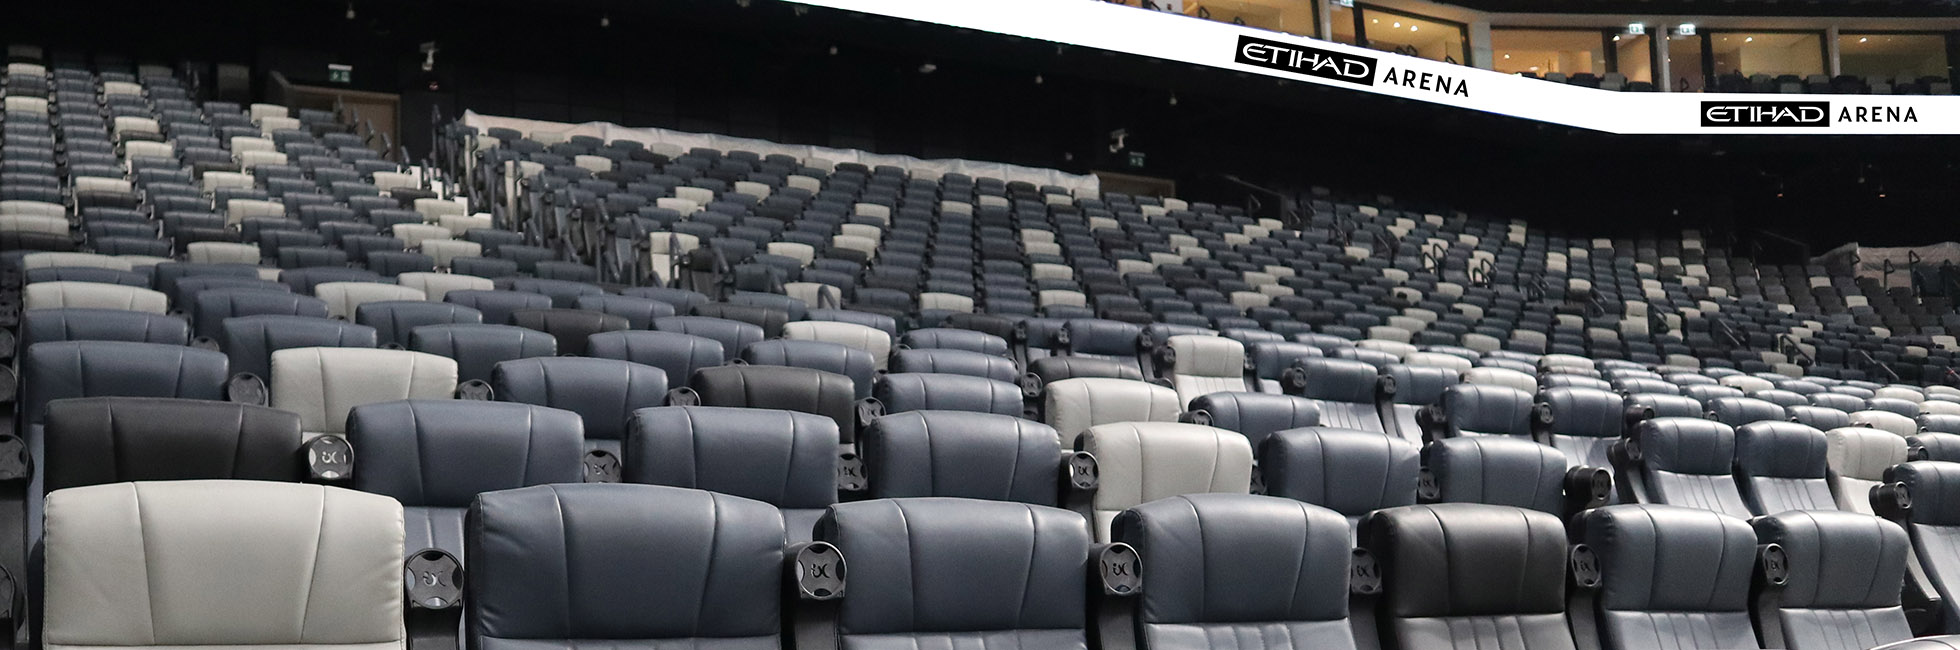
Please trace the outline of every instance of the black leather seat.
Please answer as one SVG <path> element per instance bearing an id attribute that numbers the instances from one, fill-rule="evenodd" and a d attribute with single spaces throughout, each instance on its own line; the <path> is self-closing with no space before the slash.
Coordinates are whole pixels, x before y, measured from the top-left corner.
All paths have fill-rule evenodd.
<path id="1" fill-rule="evenodd" d="M 787 410 L 824 416 L 836 422 L 844 443 L 855 441 L 856 413 L 853 388 L 848 377 L 807 368 L 778 368 L 734 366 L 699 369 L 688 384 L 700 405 Z"/>
<path id="2" fill-rule="evenodd" d="M 1776 513 L 1751 520 L 1760 544 L 1781 546 L 1788 579 L 1775 596 L 1773 610 L 1757 609 L 1757 618 L 1764 626 L 1776 626 L 1785 647 L 1791 650 L 1860 650 L 1911 638 L 1912 634 L 1901 601 L 1901 590 L 1912 552 L 1906 532 L 1892 521 L 1855 513 L 1818 511 Z"/>
<path id="3" fill-rule="evenodd" d="M 377 348 L 377 333 L 373 328 L 319 317 L 281 315 L 256 315 L 227 318 L 223 323 L 220 342 L 230 361 L 230 368 L 234 375 L 248 373 L 260 378 L 269 378 L 271 370 L 271 355 L 278 350 L 303 347 L 338 347 Z"/>
<path id="4" fill-rule="evenodd" d="M 1019 381 L 1021 372 L 1011 359 L 993 355 L 965 350 L 939 349 L 903 349 L 895 352 L 890 359 L 890 371 L 894 373 L 937 373 L 971 375 L 1004 382 L 1014 383 Z"/>
<path id="5" fill-rule="evenodd" d="M 1434 492 L 1428 499 L 1440 502 L 1480 503 L 1532 509 L 1563 517 L 1569 510 L 1567 498 L 1567 464 L 1562 454 L 1555 449 L 1525 439 L 1502 436 L 1473 436 L 1437 440 L 1421 449 L 1423 469 L 1429 473 Z"/>
<path id="6" fill-rule="evenodd" d="M 1117 515 L 1112 528 L 1113 541 L 1129 544 L 1137 551 L 1147 584 L 1132 610 L 1122 612 L 1135 623 L 1138 650 L 1195 650 L 1227 647 L 1241 650 L 1352 649 L 1358 647 L 1348 619 L 1350 537 L 1345 520 L 1333 511 L 1291 500 L 1252 495 L 1196 494 L 1171 497 L 1139 505 Z"/>
<path id="7" fill-rule="evenodd" d="M 1707 414 L 1701 402 L 1691 397 L 1674 394 L 1650 393 L 1631 393 L 1626 396 L 1626 403 L 1631 407 L 1650 409 L 1655 417 L 1703 417 Z"/>
<path id="8" fill-rule="evenodd" d="M 1064 467 L 1061 447 L 1056 432 L 1047 425 L 1011 416 L 945 411 L 913 411 L 877 417 L 861 434 L 858 443 L 865 469 L 869 495 L 873 498 L 952 497 L 1013 501 L 1043 505 L 1060 505 Z"/>
<path id="9" fill-rule="evenodd" d="M 1289 391 L 1283 385 L 1289 371 L 1297 367 L 1303 359 L 1326 356 L 1319 348 L 1308 344 L 1282 341 L 1257 341 L 1247 345 L 1248 362 L 1252 368 L 1252 373 L 1260 392 L 1277 394 Z"/>
<path id="10" fill-rule="evenodd" d="M 1189 422 L 1235 431 L 1246 436 L 1252 448 L 1258 450 L 1266 438 L 1273 432 L 1290 429 L 1319 426 L 1320 420 L 1318 405 L 1314 401 L 1296 396 L 1261 393 L 1238 392 L 1209 393 L 1193 399 L 1182 419 Z"/>
<path id="11" fill-rule="evenodd" d="M 844 594 L 837 608 L 839 647 L 861 650 L 899 650 L 934 645 L 944 648 L 1001 645 L 1028 650 L 1079 650 L 1087 648 L 1086 605 L 1091 539 L 1086 519 L 1067 510 L 1007 502 L 943 498 L 869 500 L 834 505 L 819 523 L 817 538 L 836 545 L 851 568 Z"/>
<path id="12" fill-rule="evenodd" d="M 576 483 L 582 479 L 583 427 L 577 413 L 526 404 L 449 400 L 408 400 L 355 406 L 348 415 L 347 439 L 358 459 L 352 488 L 391 497 L 402 503 L 407 535 L 404 548 L 408 554 L 435 547 L 465 560 L 463 515 L 479 493 L 554 483 Z"/>
<path id="13" fill-rule="evenodd" d="M 872 355 L 866 351 L 840 344 L 820 341 L 770 339 L 753 344 L 742 351 L 741 360 L 753 366 L 779 366 L 807 368 L 843 375 L 851 379 L 856 398 L 871 397 L 873 380 L 878 373 Z"/>
<path id="14" fill-rule="evenodd" d="M 666 375 L 657 368 L 618 360 L 570 357 L 538 357 L 500 362 L 493 368 L 491 384 L 498 400 L 545 406 L 575 412 L 583 419 L 586 449 L 603 451 L 618 455 L 634 410 L 664 405 L 666 396 Z"/>
<path id="15" fill-rule="evenodd" d="M 1746 520 L 1704 510 L 1662 505 L 1621 505 L 1589 510 L 1579 520 L 1577 536 L 1595 553 L 1601 581 L 1592 611 L 1571 611 L 1572 617 L 1596 616 L 1600 647 L 1606 650 L 1658 650 L 1676 648 L 1759 648 L 1749 614 L 1751 570 L 1756 560 L 1756 535 Z"/>
<path id="16" fill-rule="evenodd" d="M 1635 467 L 1621 473 L 1630 488 L 1621 493 L 1626 502 L 1665 504 L 1708 510 L 1747 519 L 1751 514 L 1735 478 L 1736 436 L 1734 429 L 1720 422 L 1686 418 L 1659 418 L 1642 422 L 1639 431 L 1638 457 L 1630 459 Z"/>
<path id="17" fill-rule="evenodd" d="M 1565 527 L 1558 517 L 1542 512 L 1482 504 L 1445 503 L 1408 506 L 1383 510 L 1370 515 L 1360 526 L 1360 543 L 1379 565 L 1383 584 L 1379 613 L 1384 648 L 1391 650 L 1430 650 L 1438 648 L 1485 648 L 1503 650 L 1575 650 L 1575 641 L 1567 623 L 1565 593 L 1567 554 Z"/>
<path id="18" fill-rule="evenodd" d="M 466 541 L 470 562 L 465 598 L 467 647 L 483 650 L 518 650 L 537 647 L 596 646 L 626 650 L 655 650 L 684 647 L 705 650 L 777 650 L 781 648 L 784 535 L 780 518 L 768 504 L 737 497 L 671 487 L 616 484 L 544 485 L 484 494 L 469 508 Z"/>
<path id="19" fill-rule="evenodd" d="M 896 413 L 921 410 L 962 411 L 1013 416 L 1023 416 L 1024 408 L 1022 390 L 1015 384 L 970 375 L 931 373 L 894 373 L 880 376 L 874 383 L 873 398 L 879 401 L 883 413 Z"/>
<path id="20" fill-rule="evenodd" d="M 588 339 L 591 335 L 604 332 L 627 330 L 630 326 L 629 322 L 623 317 L 598 312 L 555 308 L 551 309 L 520 309 L 511 313 L 511 324 L 548 334 L 556 338 L 559 354 L 584 356 L 588 348 Z"/>
<path id="21" fill-rule="evenodd" d="M 704 303 L 693 306 L 689 312 L 691 316 L 735 321 L 752 325 L 760 329 L 764 338 L 776 338 L 782 336 L 783 327 L 790 319 L 790 314 L 783 310 L 753 305 L 722 303 Z"/>
<path id="22" fill-rule="evenodd" d="M 1754 515 L 1771 515 L 1794 510 L 1833 510 L 1837 509 L 1828 478 L 1828 439 L 1822 431 L 1794 422 L 1762 421 L 1736 428 L 1736 471 L 1740 478 L 1741 493 Z"/>
<path id="23" fill-rule="evenodd" d="M 669 386 L 677 388 L 687 385 L 696 370 L 721 365 L 725 360 L 723 344 L 713 339 L 674 332 L 629 330 L 594 334 L 588 340 L 588 354 L 592 357 L 634 362 L 662 369 L 668 377 Z"/>
<path id="24" fill-rule="evenodd" d="M 1420 469 L 1419 449 L 1414 443 L 1373 432 L 1325 427 L 1314 427 L 1275 432 L 1267 438 L 1257 453 L 1267 493 L 1324 507 L 1343 514 L 1353 526 L 1371 511 L 1416 503 Z"/>
<path id="25" fill-rule="evenodd" d="M 380 301 L 361 304 L 356 310 L 354 321 L 359 324 L 375 328 L 378 339 L 383 346 L 391 345 L 407 349 L 411 345 L 412 333 L 415 328 L 427 325 L 483 324 L 482 312 L 458 304 L 426 301 Z"/>
<path id="26" fill-rule="evenodd" d="M 533 293 L 548 296 L 552 301 L 552 307 L 566 309 L 575 308 L 578 299 L 585 296 L 602 296 L 606 294 L 603 288 L 589 283 L 566 280 L 517 277 L 499 283 L 499 288 L 520 292 Z"/>
<path id="27" fill-rule="evenodd" d="M 738 358 L 740 351 L 748 346 L 765 338 L 764 329 L 753 324 L 732 320 L 699 316 L 679 316 L 654 320 L 654 330 L 692 335 L 715 340 L 722 345 L 723 361 L 732 361 Z"/>
<path id="28" fill-rule="evenodd" d="M 459 290 L 446 292 L 442 301 L 471 308 L 480 312 L 484 323 L 493 324 L 510 324 L 512 313 L 524 309 L 547 309 L 552 307 L 552 301 L 550 297 L 534 293 L 497 290 Z"/>
<path id="29" fill-rule="evenodd" d="M 294 482 L 305 480 L 308 474 L 301 457 L 302 434 L 298 415 L 271 408 L 213 401 L 138 397 L 91 397 L 54 400 L 48 403 L 45 430 L 45 490 L 130 481 L 225 479 Z"/>
<path id="30" fill-rule="evenodd" d="M 1323 426 L 1375 432 L 1386 432 L 1376 405 L 1379 382 L 1378 370 L 1365 362 L 1346 359 L 1326 358 L 1311 358 L 1301 361 L 1305 387 L 1295 394 L 1316 401 Z"/>
<path id="31" fill-rule="evenodd" d="M 419 326 L 409 333 L 407 349 L 446 357 L 457 361 L 458 381 L 490 381 L 497 364 L 509 360 L 555 356 L 558 352 L 558 339 L 547 333 L 513 325 L 472 323 L 429 325 Z"/>
<path id="32" fill-rule="evenodd" d="M 839 437 L 835 423 L 821 416 L 782 410 L 693 406 L 648 408 L 635 412 L 623 450 L 623 478 L 626 482 L 702 489 L 766 502 L 780 509 L 791 542 L 808 541 L 823 509 L 837 502 L 837 486 Z"/>

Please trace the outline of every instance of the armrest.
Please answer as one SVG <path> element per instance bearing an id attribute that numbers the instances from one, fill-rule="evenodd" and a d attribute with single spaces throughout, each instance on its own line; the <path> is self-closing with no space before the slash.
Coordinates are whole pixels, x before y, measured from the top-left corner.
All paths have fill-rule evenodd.
<path id="1" fill-rule="evenodd" d="M 795 544 L 786 550 L 788 578 L 799 600 L 808 601 L 832 601 L 843 597 L 847 586 L 846 577 L 848 569 L 846 561 L 840 550 L 828 542 L 815 541 Z"/>
<path id="2" fill-rule="evenodd" d="M 1765 647 L 1776 648 L 1787 648 L 1779 615 L 1782 592 L 1787 583 L 1789 571 L 1788 558 L 1780 545 L 1774 544 L 1759 545 L 1752 580 L 1753 604 L 1755 611 L 1756 630 Z"/>
<path id="3" fill-rule="evenodd" d="M 838 459 L 836 483 L 837 489 L 840 493 L 855 493 L 867 491 L 868 485 L 865 467 L 862 459 L 851 445 L 842 445 L 838 453 Z"/>
<path id="4" fill-rule="evenodd" d="M 463 610 L 461 606 L 465 576 L 460 561 L 448 552 L 431 548 L 412 553 L 404 562 L 406 607 L 405 620 L 408 650 L 446 650 L 455 648 Z"/>
<path id="5" fill-rule="evenodd" d="M 885 415 L 885 407 L 877 398 L 868 397 L 857 401 L 854 411 L 856 428 L 862 430 L 870 425 L 874 420 Z"/>
<path id="6" fill-rule="evenodd" d="M 269 404 L 269 392 L 265 380 L 251 373 L 239 373 L 231 378 L 226 385 L 226 400 L 232 402 L 260 406 L 265 406 Z"/>
<path id="7" fill-rule="evenodd" d="M 217 341 L 209 337 L 204 337 L 200 336 L 192 339 L 189 346 L 203 350 L 220 351 L 221 347 Z"/>
<path id="8" fill-rule="evenodd" d="M 464 400 L 487 401 L 494 400 L 495 392 L 491 384 L 479 379 L 470 379 L 459 384 L 455 393 L 457 399 Z"/>
<path id="9" fill-rule="evenodd" d="M 310 481 L 318 483 L 340 483 L 351 479 L 355 468 L 354 452 L 350 444 L 343 438 L 337 435 L 319 435 L 303 444 L 304 457 Z"/>
<path id="10" fill-rule="evenodd" d="M 696 406 L 700 405 L 700 396 L 692 389 L 687 387 L 673 388 L 667 394 L 665 403 L 669 406 Z"/>
<path id="11" fill-rule="evenodd" d="M 1099 487 L 1099 464 L 1091 453 L 1084 451 L 1062 452 L 1061 464 L 1062 478 L 1059 499 L 1060 505 L 1064 508 L 1083 515 L 1093 521 L 1093 499 Z"/>
<path id="12" fill-rule="evenodd" d="M 590 483 L 617 483 L 622 481 L 623 469 L 623 463 L 617 455 L 603 449 L 593 449 L 587 451 L 583 456 L 581 462 L 583 473 L 583 482 Z"/>
<path id="13" fill-rule="evenodd" d="M 1608 469 L 1588 466 L 1580 466 L 1568 470 L 1563 481 L 1567 516 L 1580 511 L 1605 505 L 1613 495 L 1614 483 L 1611 473 Z"/>

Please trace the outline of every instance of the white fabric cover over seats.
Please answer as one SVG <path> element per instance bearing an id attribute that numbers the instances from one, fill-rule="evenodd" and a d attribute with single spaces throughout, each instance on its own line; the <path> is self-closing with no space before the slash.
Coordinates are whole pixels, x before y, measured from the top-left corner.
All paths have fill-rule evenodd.
<path id="1" fill-rule="evenodd" d="M 1073 449 L 1079 433 L 1097 425 L 1122 422 L 1175 422 L 1183 409 L 1174 390 L 1145 382 L 1123 379 L 1088 377 L 1057 381 L 1046 385 L 1043 411 L 1045 422 L 1056 430 L 1065 449 Z"/>
<path id="2" fill-rule="evenodd" d="M 369 302 L 392 301 L 419 301 L 428 300 L 427 294 L 420 290 L 403 285 L 369 282 L 327 282 L 314 286 L 314 295 L 327 303 L 330 316 L 345 319 L 352 319 L 360 305 Z"/>
<path id="3" fill-rule="evenodd" d="M 1173 356 L 1170 378 L 1180 404 L 1187 405 L 1194 399 L 1214 392 L 1243 392 L 1249 390 L 1244 378 L 1246 354 L 1244 344 L 1230 338 L 1195 335 L 1177 335 L 1169 338 L 1167 344 Z"/>
<path id="4" fill-rule="evenodd" d="M 317 485 L 220 480 L 121 483 L 60 490 L 47 496 L 44 643 L 49 650 L 100 648 L 226 648 L 234 650 L 391 650 L 405 647 L 403 580 L 404 532 L 401 506 L 388 497 Z"/>
<path id="5" fill-rule="evenodd" d="M 1133 506 L 1173 496 L 1206 493 L 1249 494 L 1253 457 L 1246 436 L 1226 430 L 1193 424 L 1162 422 L 1126 422 L 1093 427 L 1082 433 L 1081 448 L 1098 458 L 1100 483 L 1093 499 L 1096 538 L 1108 542 L 1111 524 L 1117 514 Z"/>
<path id="6" fill-rule="evenodd" d="M 348 413 L 352 408 L 363 404 L 410 399 L 447 399 L 452 397 L 458 382 L 458 368 L 455 360 L 431 354 L 401 350 L 309 347 L 275 351 L 271 357 L 270 406 L 300 414 L 303 430 L 310 435 L 344 433 Z"/>
<path id="7" fill-rule="evenodd" d="M 796 321 L 783 325 L 783 338 L 791 340 L 805 340 L 835 343 L 870 353 L 876 369 L 883 370 L 887 368 L 892 349 L 892 340 L 889 334 L 876 328 L 858 324 L 833 321 Z"/>
<path id="8" fill-rule="evenodd" d="M 51 309 L 104 309 L 163 314 L 168 312 L 168 297 L 162 292 L 136 287 L 77 281 L 34 282 L 23 287 L 23 309 L 28 310 Z"/>
<path id="9" fill-rule="evenodd" d="M 1858 427 L 1847 427 L 1826 431 L 1829 474 L 1838 509 L 1865 514 L 1875 514 L 1869 498 L 1870 490 L 1884 479 L 1885 469 L 1907 461 L 1907 446 L 1904 438 L 1885 431 Z"/>

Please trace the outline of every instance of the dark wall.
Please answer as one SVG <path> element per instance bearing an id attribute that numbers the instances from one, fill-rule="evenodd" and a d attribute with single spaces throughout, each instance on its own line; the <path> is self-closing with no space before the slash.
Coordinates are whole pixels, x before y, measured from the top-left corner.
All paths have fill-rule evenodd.
<path id="1" fill-rule="evenodd" d="M 281 3 L 214 3 L 189 12 L 157 11 L 155 20 L 104 23 L 86 6 L 58 5 L 0 26 L 7 39 L 166 60 L 238 61 L 281 72 L 301 83 L 324 83 L 326 63 L 355 64 L 355 87 L 403 95 L 403 142 L 414 152 L 426 150 L 431 111 L 452 118 L 462 110 L 561 121 L 603 121 L 930 157 L 961 157 L 1081 171 L 1104 169 L 1177 179 L 1185 198 L 1240 203 L 1248 194 L 1219 176 L 1227 173 L 1272 188 L 1332 187 L 1355 196 L 1392 195 L 1403 205 L 1436 211 L 1458 209 L 1493 218 L 1521 217 L 1576 233 L 1617 235 L 1692 227 L 1741 236 L 1746 249 L 1759 229 L 1779 233 L 1821 249 L 1854 239 L 1870 244 L 1907 244 L 1960 238 L 1953 208 L 1960 200 L 1954 138 L 1685 137 L 1613 136 L 1163 61 L 760 0 L 563 1 L 543 5 L 505 0 L 356 3 L 352 21 L 345 2 L 304 1 Z M 417 44 L 433 41 L 441 48 L 433 71 L 423 72 Z M 1768 256 L 1795 255 L 1779 238 L 1763 238 Z M 1111 152 L 1111 131 L 1128 132 L 1125 150 Z M 1143 168 L 1129 166 L 1132 152 L 1145 153 Z"/>

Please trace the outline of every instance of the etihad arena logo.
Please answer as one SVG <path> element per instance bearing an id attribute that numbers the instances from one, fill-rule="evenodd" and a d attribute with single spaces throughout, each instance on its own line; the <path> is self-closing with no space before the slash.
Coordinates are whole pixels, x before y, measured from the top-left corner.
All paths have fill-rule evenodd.
<path id="1" fill-rule="evenodd" d="M 1377 60 L 1371 57 L 1336 52 L 1240 35 L 1235 57 L 1236 62 L 1244 64 L 1367 86 L 1373 86 Z"/>
<path id="2" fill-rule="evenodd" d="M 1737 102 L 1703 101 L 1701 105 L 1701 125 L 1705 127 L 1828 127 L 1831 123 L 1831 107 L 1829 102 Z"/>

